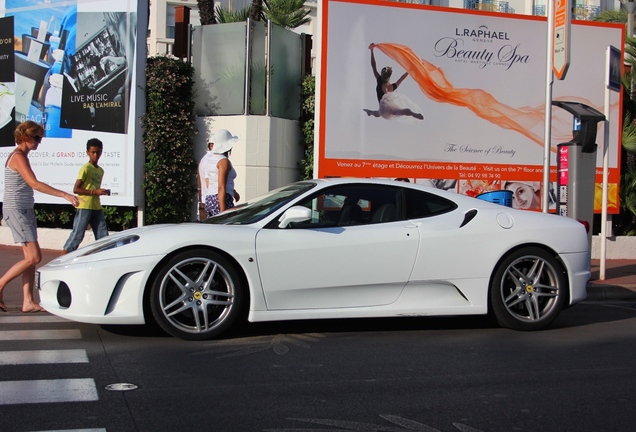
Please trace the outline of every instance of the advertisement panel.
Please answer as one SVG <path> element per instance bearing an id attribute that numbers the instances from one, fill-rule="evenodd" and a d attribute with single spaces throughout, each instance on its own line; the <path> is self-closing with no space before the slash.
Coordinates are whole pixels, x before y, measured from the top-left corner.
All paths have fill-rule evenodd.
<path id="1" fill-rule="evenodd" d="M 138 49 L 137 35 L 146 35 L 147 3 L 122 0 L 96 1 L 0 0 L 0 62 L 2 66 L 0 76 L 0 163 L 4 164 L 14 145 L 13 131 L 16 124 L 29 120 L 43 124 L 46 133 L 38 149 L 29 153 L 31 165 L 39 180 L 66 191 L 72 191 L 80 167 L 87 162 L 86 143 L 91 137 L 103 141 L 104 150 L 99 163 L 105 170 L 102 187 L 111 189 L 111 196 L 101 198 L 104 205 L 136 205 L 135 142 L 140 133 L 140 95 L 137 80 L 144 70 L 145 52 Z M 67 203 L 59 198 L 36 193 L 36 203 Z M 0 176 L 0 200 L 4 192 L 4 178 Z"/>
<path id="2" fill-rule="evenodd" d="M 401 178 L 474 196 L 490 190 L 511 189 L 514 193 L 514 207 L 540 210 L 542 190 L 547 51 L 547 22 L 545 18 L 454 9 L 390 2 L 329 0 L 322 2 L 322 60 L 319 84 L 318 176 Z M 608 45 L 623 46 L 624 27 L 576 21 L 571 27 L 571 62 L 566 79 L 553 83 L 553 99 L 583 103 L 604 113 L 605 71 L 605 53 Z M 612 93 L 610 101 L 610 171 L 610 212 L 617 213 L 621 122 L 620 94 Z M 555 106 L 552 112 L 551 161 L 551 181 L 556 182 L 557 145 L 572 139 L 573 115 Z M 601 183 L 602 153 L 598 151 L 597 182 Z M 597 144 L 603 146 L 603 122 L 598 128 Z M 555 208 L 556 197 L 552 186 L 550 207 Z"/>

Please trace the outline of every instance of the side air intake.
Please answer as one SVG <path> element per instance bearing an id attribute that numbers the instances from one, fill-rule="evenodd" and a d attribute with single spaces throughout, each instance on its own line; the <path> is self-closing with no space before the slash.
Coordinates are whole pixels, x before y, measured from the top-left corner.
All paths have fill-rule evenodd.
<path id="1" fill-rule="evenodd" d="M 468 211 L 467 211 L 464 216 L 465 216 L 463 221 L 460 226 L 460 228 L 466 225 L 477 215 L 478 211 L 476 209 L 472 209 Z"/>

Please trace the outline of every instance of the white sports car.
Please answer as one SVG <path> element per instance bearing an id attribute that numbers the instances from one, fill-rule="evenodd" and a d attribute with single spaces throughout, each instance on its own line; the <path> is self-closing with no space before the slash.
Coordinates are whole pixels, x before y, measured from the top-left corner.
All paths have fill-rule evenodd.
<path id="1" fill-rule="evenodd" d="M 37 282 L 42 304 L 49 312 L 71 320 L 99 324 L 143 324 L 153 319 L 167 332 L 182 339 L 201 340 L 221 335 L 244 311 L 250 322 L 284 320 L 368 317 L 465 315 L 492 314 L 501 326 L 522 330 L 537 330 L 551 323 L 562 309 L 585 299 L 590 270 L 589 243 L 584 225 L 574 220 L 556 215 L 518 210 L 474 198 L 405 182 L 361 179 L 330 179 L 298 182 L 276 190 L 203 222 L 147 226 L 121 232 L 54 260 L 39 270 Z"/>

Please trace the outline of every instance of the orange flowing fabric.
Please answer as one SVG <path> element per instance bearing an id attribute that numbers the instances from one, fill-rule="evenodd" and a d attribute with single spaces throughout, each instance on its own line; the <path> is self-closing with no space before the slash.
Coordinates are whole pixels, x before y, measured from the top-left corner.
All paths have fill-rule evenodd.
<path id="1" fill-rule="evenodd" d="M 446 77 L 442 69 L 415 55 L 411 49 L 403 45 L 387 43 L 375 44 L 375 47 L 402 66 L 416 82 L 424 94 L 434 101 L 450 104 L 467 108 L 480 117 L 502 128 L 513 130 L 527 137 L 541 146 L 544 145 L 543 133 L 540 135 L 532 131 L 544 125 L 544 107 L 530 108 L 531 107 L 514 108 L 500 102 L 488 92 L 480 89 L 465 89 L 455 88 Z M 569 141 L 572 135 L 560 137 L 564 141 Z"/>

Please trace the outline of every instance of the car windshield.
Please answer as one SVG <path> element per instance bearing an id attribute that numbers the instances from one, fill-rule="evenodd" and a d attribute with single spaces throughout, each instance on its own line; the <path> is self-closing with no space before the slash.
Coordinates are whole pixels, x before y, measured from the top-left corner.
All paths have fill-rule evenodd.
<path id="1" fill-rule="evenodd" d="M 202 221 L 203 223 L 210 224 L 243 225 L 255 223 L 268 216 L 296 197 L 315 187 L 317 183 L 311 182 L 298 182 L 269 192 L 266 194 L 255 198 L 243 204 L 217 215 Z"/>

